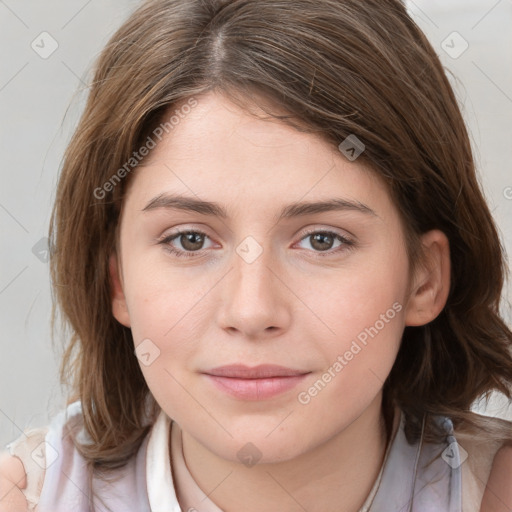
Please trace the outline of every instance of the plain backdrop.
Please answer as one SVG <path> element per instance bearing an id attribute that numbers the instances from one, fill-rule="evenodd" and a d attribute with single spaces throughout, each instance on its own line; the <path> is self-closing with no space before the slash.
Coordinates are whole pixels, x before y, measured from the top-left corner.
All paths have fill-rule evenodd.
<path id="1" fill-rule="evenodd" d="M 64 397 L 57 378 L 62 338 L 56 338 L 55 351 L 52 346 L 49 325 L 51 307 L 46 238 L 50 213 L 63 152 L 78 119 L 86 97 L 90 67 L 107 40 L 138 2 L 127 0 L 47 0 L 43 2 L 24 0 L 0 0 L 0 109 L 1 127 L 0 228 L 1 238 L 0 261 L 0 448 L 20 435 L 25 428 L 45 425 L 64 405 Z M 428 36 L 447 70 L 469 127 L 482 184 L 508 252 L 512 254 L 512 29 L 512 0 L 416 0 L 407 2 L 412 16 Z M 511 411 L 503 400 L 495 399 L 489 404 L 475 404 L 475 410 L 512 419 Z M 505 318 L 511 324 L 510 291 L 502 308 Z"/>

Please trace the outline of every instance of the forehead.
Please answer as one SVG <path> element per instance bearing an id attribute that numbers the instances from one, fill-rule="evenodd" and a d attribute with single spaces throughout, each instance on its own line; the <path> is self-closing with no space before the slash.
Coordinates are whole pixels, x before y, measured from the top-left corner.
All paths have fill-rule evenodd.
<path id="1" fill-rule="evenodd" d="M 368 166 L 359 161 L 351 162 L 334 146 L 315 134 L 306 133 L 267 115 L 253 105 L 250 111 L 231 103 L 223 94 L 209 93 L 198 97 L 196 105 L 184 114 L 177 105 L 168 114 L 179 120 L 136 169 L 126 198 L 127 202 L 135 202 L 138 209 L 143 208 L 149 199 L 166 192 L 191 195 L 225 204 L 230 209 L 247 212 L 247 200 L 251 200 L 251 208 L 261 211 L 301 200 L 310 201 L 332 197 L 340 197 L 366 204 L 370 203 L 383 213 L 393 207 L 385 185 Z"/>

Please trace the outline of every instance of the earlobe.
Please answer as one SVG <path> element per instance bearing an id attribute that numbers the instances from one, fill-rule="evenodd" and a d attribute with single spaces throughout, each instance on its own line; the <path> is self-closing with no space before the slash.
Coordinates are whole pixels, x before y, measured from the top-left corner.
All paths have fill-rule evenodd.
<path id="1" fill-rule="evenodd" d="M 436 318 L 445 306 L 449 294 L 450 282 L 450 251 L 448 238 L 441 230 L 433 230 L 424 234 L 421 239 L 426 256 L 427 265 L 418 269 L 411 287 L 409 300 L 406 307 L 405 326 L 419 326 L 427 324 Z"/>
<path id="2" fill-rule="evenodd" d="M 127 327 L 131 326 L 126 300 L 123 289 L 123 285 L 120 278 L 118 259 L 116 254 L 112 253 L 109 259 L 109 272 L 111 291 L 111 299 L 112 313 L 115 319 L 123 325 Z"/>

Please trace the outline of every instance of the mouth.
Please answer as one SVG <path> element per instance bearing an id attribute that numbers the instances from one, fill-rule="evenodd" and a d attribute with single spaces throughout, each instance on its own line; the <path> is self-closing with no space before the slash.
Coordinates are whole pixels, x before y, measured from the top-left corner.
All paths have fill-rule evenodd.
<path id="1" fill-rule="evenodd" d="M 227 365 L 203 372 L 207 379 L 219 390 L 237 399 L 254 401 L 268 399 L 290 390 L 296 386 L 311 372 L 289 368 L 277 365 L 261 365 L 254 367 L 248 367 L 244 365 Z"/>

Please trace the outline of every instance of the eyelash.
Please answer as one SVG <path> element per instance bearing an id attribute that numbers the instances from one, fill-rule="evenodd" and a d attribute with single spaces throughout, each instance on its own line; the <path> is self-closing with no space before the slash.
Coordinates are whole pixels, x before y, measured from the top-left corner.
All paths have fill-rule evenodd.
<path id="1" fill-rule="evenodd" d="M 355 242 L 336 232 L 325 230 L 308 230 L 303 235 L 300 240 L 301 241 L 314 234 L 320 234 L 332 236 L 342 242 L 341 246 L 333 250 L 331 249 L 327 251 L 312 251 L 319 257 L 327 257 L 340 252 L 350 250 L 354 248 Z M 167 236 L 157 243 L 165 245 L 168 252 L 178 257 L 192 258 L 201 255 L 201 251 L 182 251 L 176 249 L 169 243 L 182 235 L 189 234 L 197 234 L 209 238 L 208 235 L 201 231 L 197 230 L 179 230 L 172 234 Z"/>

